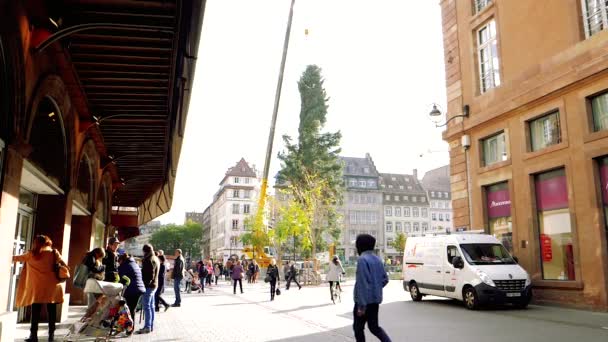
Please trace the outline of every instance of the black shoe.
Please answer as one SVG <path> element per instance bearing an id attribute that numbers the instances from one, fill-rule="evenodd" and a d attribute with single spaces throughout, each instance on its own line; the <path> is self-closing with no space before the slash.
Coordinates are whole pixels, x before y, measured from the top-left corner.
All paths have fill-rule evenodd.
<path id="1" fill-rule="evenodd" d="M 49 332 L 48 341 L 54 341 L 54 332 Z"/>
<path id="2" fill-rule="evenodd" d="M 134 334 L 149 334 L 152 330 L 148 328 L 143 328 L 139 330 Z"/>
<path id="3" fill-rule="evenodd" d="M 31 336 L 29 337 L 23 341 L 27 342 L 38 342 L 38 340 L 37 336 L 33 335 L 29 335 Z"/>
<path id="4" fill-rule="evenodd" d="M 171 307 L 169 305 L 165 305 L 164 313 L 165 312 Z"/>
<path id="5" fill-rule="evenodd" d="M 299 286 L 299 290 L 301 290 L 302 286 Z"/>
<path id="6" fill-rule="evenodd" d="M 156 307 L 155 312 L 160 312 L 160 310 L 161 309 L 157 308 Z"/>
<path id="7" fill-rule="evenodd" d="M 181 304 L 173 304 L 172 307 L 181 307 Z"/>

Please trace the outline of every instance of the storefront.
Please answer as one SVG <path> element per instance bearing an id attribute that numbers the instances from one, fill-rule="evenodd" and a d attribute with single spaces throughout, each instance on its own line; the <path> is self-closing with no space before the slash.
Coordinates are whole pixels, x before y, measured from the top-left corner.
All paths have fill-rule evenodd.
<path id="1" fill-rule="evenodd" d="M 486 199 L 487 233 L 492 235 L 502 242 L 509 252 L 513 253 L 513 234 L 511 212 L 511 203 L 508 182 L 503 182 L 485 187 Z"/>

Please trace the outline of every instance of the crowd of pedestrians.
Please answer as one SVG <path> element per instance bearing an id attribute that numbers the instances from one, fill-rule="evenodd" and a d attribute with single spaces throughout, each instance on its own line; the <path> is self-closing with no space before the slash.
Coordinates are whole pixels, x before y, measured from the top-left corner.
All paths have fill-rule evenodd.
<path id="1" fill-rule="evenodd" d="M 180 249 L 175 249 L 172 268 L 162 250 L 155 251 L 149 243 L 143 246 L 141 264 L 132 256 L 126 253 L 118 254 L 119 241 L 114 237 L 110 237 L 105 249 L 98 247 L 86 253 L 81 263 L 86 272 L 86 278 L 115 283 L 120 282 L 125 285 L 124 300 L 132 316 L 140 307 L 145 318 L 143 326 L 135 334 L 148 334 L 154 331 L 155 314 L 160 311 L 161 304 L 166 312 L 170 307 L 180 307 L 182 302 L 181 285 L 183 281 L 186 293 L 196 292 L 204 293 L 205 287 L 217 286 L 222 276 L 232 284 L 233 294 L 237 295 L 237 285 L 242 295 L 244 277 L 250 285 L 257 283 L 261 268 L 255 260 L 231 258 L 225 263 L 208 259 L 187 264 Z M 43 304 L 46 308 L 49 321 L 49 342 L 54 340 L 56 313 L 56 305 L 63 303 L 62 281 L 57 272 L 58 265 L 67 265 L 48 237 L 39 235 L 34 238 L 31 250 L 25 254 L 13 256 L 13 262 L 22 262 L 28 265 L 22 272 L 17 288 L 16 307 L 31 306 L 31 319 L 30 336 L 26 341 L 38 341 L 37 333 Z M 379 325 L 378 318 L 379 305 L 382 301 L 383 287 L 389 282 L 381 260 L 374 254 L 375 240 L 371 235 L 363 234 L 356 238 L 356 247 L 360 256 L 357 266 L 354 294 L 353 325 L 356 341 L 364 341 L 365 324 L 380 341 L 392 341 Z M 272 259 L 265 273 L 264 282 L 269 284 L 270 300 L 274 301 L 276 295 L 280 295 L 280 283 L 281 277 L 276 260 Z M 334 284 L 340 289 L 340 277 L 346 273 L 338 258 L 334 256 L 327 275 L 332 301 Z M 287 291 L 293 281 L 301 290 L 296 264 L 292 261 L 284 264 L 283 271 Z M 167 278 L 172 280 L 175 298 L 171 306 L 162 296 Z M 99 295 L 87 293 L 87 302 L 89 309 L 96 304 Z"/>

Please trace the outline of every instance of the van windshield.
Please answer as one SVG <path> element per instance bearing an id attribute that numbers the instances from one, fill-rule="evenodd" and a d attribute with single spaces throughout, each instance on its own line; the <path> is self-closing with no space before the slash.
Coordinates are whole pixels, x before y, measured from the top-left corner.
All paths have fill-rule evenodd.
<path id="1" fill-rule="evenodd" d="M 469 264 L 474 265 L 506 264 L 517 264 L 505 248 L 500 244 L 461 244 L 461 248 L 465 257 Z"/>

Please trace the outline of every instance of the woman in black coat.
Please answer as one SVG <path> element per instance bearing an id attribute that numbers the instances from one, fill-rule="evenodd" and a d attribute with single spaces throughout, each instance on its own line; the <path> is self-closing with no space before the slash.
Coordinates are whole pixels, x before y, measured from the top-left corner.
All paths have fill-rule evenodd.
<path id="1" fill-rule="evenodd" d="M 276 264 L 276 260 L 273 258 L 270 263 L 267 270 L 267 277 L 269 278 L 270 288 L 271 301 L 273 301 L 275 296 L 277 282 L 281 281 L 280 280 L 279 269 L 277 265 Z"/>
<path id="2" fill-rule="evenodd" d="M 160 303 L 165 307 L 165 311 L 169 310 L 170 305 L 161 297 L 161 295 L 164 289 L 166 269 L 165 262 L 165 255 L 159 255 L 158 257 L 160 261 L 159 273 L 158 278 L 158 286 L 155 293 L 155 311 L 159 313 L 160 307 Z"/>

